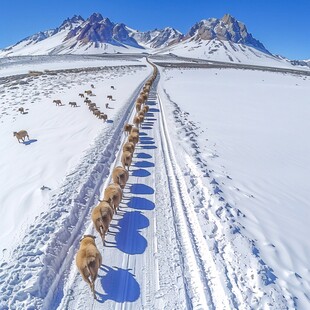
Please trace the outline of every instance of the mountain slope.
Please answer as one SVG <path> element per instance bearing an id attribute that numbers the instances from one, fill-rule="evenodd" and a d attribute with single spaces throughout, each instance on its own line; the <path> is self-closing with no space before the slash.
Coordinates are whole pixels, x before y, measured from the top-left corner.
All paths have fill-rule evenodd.
<path id="1" fill-rule="evenodd" d="M 131 36 L 142 46 L 147 48 L 151 48 L 155 49 L 165 47 L 171 44 L 180 42 L 183 39 L 184 35 L 182 33 L 175 29 L 170 27 L 167 27 L 161 30 L 156 29 L 151 31 L 143 32 L 142 32 L 131 30 Z"/>
<path id="2" fill-rule="evenodd" d="M 134 39 L 130 37 L 125 25 L 123 24 L 116 24 L 112 22 L 107 18 L 103 18 L 101 14 L 95 13 L 85 20 L 79 16 L 74 16 L 73 18 L 65 20 L 62 25 L 54 30 L 50 30 L 45 32 L 40 32 L 23 40 L 12 46 L 0 52 L 0 56 L 40 55 L 51 54 L 92 54 L 126 52 L 141 52 L 142 48 Z"/>
<path id="3" fill-rule="evenodd" d="M 227 13 L 220 19 L 212 18 L 207 20 L 203 20 L 195 24 L 184 37 L 180 42 L 169 46 L 163 49 L 158 53 L 172 53 L 181 57 L 195 58 L 207 60 L 258 65 L 282 67 L 294 67 L 289 60 L 272 55 L 261 42 L 255 39 L 247 30 L 246 26 Z"/>
<path id="4" fill-rule="evenodd" d="M 85 20 L 80 16 L 74 16 L 65 20 L 58 28 L 39 32 L 22 40 L 16 44 L 0 51 L 0 57 L 28 55 L 86 54 L 121 53 L 150 53 L 161 54 L 172 53 L 184 57 L 227 62 L 261 65 L 287 67 L 301 66 L 308 67 L 305 62 L 294 61 L 274 55 L 268 51 L 264 45 L 250 34 L 244 24 L 228 14 L 219 19 L 215 18 L 204 19 L 192 26 L 185 35 L 173 28 L 169 27 L 143 32 L 133 29 L 122 23 L 114 23 L 97 12 Z"/>
<path id="5" fill-rule="evenodd" d="M 292 68 L 293 66 L 289 61 L 273 56 L 273 55 L 264 53 L 252 47 L 242 44 L 237 44 L 230 41 L 223 41 L 216 38 L 211 40 L 201 40 L 195 41 L 188 39 L 179 43 L 161 50 L 158 54 L 167 54 L 171 53 L 181 57 L 194 58 L 213 61 L 230 62 L 238 64 L 247 64 L 281 67 L 288 67 Z"/>
<path id="6" fill-rule="evenodd" d="M 239 44 L 243 44 L 252 47 L 261 51 L 267 54 L 271 53 L 266 49 L 262 43 L 255 39 L 253 37 L 247 30 L 246 26 L 242 23 L 230 15 L 226 13 L 221 19 L 211 18 L 207 20 L 203 20 L 195 24 L 189 31 L 185 38 L 186 39 L 191 38 L 189 39 L 197 41 L 202 40 L 207 40 L 218 39 L 224 41 L 228 41 Z"/>

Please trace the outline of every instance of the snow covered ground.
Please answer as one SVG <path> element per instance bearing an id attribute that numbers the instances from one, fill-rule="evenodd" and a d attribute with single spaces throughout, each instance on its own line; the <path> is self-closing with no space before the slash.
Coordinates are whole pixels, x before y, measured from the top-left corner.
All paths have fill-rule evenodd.
<path id="1" fill-rule="evenodd" d="M 111 66 L 134 65 L 138 65 L 140 60 L 145 56 L 141 55 L 136 55 L 126 54 L 120 55 L 116 54 L 114 55 L 65 55 L 43 56 L 30 56 L 10 57 L 0 58 L 0 77 L 4 77 L 27 74 L 32 71 L 58 70 L 84 68 Z"/>
<path id="2" fill-rule="evenodd" d="M 214 187 L 214 196 L 242 214 L 238 218 L 237 232 L 253 241 L 253 254 L 269 268 L 265 283 L 266 287 L 273 283 L 277 284 L 285 291 L 296 297 L 295 304 L 300 310 L 309 308 L 310 275 L 309 266 L 310 249 L 308 238 L 310 231 L 308 221 L 310 214 L 309 202 L 310 194 L 308 178 L 310 163 L 310 144 L 305 135 L 309 130 L 310 105 L 309 101 L 310 89 L 310 77 L 288 75 L 276 73 L 239 70 L 219 69 L 163 69 L 159 92 L 162 99 L 167 105 L 171 122 L 176 121 L 178 125 L 176 129 L 171 131 L 176 148 L 183 148 L 178 153 L 184 157 L 184 170 L 188 165 L 188 175 L 197 173 L 192 182 L 201 184 L 201 188 L 210 187 L 210 180 Z M 205 233 L 209 234 L 204 215 L 214 206 L 197 202 L 196 210 L 205 227 Z M 242 253 L 250 249 L 241 249 L 238 259 L 242 258 Z M 193 154 L 198 159 L 192 163 Z M 241 267 L 244 262 L 239 261 Z M 275 309 L 280 309 L 274 304 Z"/>
<path id="3" fill-rule="evenodd" d="M 141 82 L 147 74 L 146 67 L 108 67 L 99 71 L 75 73 L 63 73 L 56 75 L 24 78 L 18 83 L 7 83 L 1 93 L 1 113 L 0 117 L 2 137 L 1 150 L 2 171 L 1 176 L 2 193 L 1 200 L 1 215 L 10 222 L 9 226 L 1 225 L 0 232 L 1 251 L 13 245 L 13 240 L 21 234 L 17 227 L 25 227 L 29 217 L 33 218 L 46 208 L 45 204 L 59 188 L 61 182 L 79 161 L 83 152 L 94 142 L 94 138 L 104 129 L 108 128 L 112 124 L 102 122 L 95 118 L 78 94 L 89 88 L 91 83 L 95 84 L 95 91 L 96 97 L 92 98 L 112 121 L 123 107 L 133 88 Z M 13 131 L 27 129 L 31 139 L 29 145 L 17 144 L 17 140 L 13 135 Z M 110 102 L 111 109 L 105 109 L 106 97 L 110 93 L 114 95 L 115 101 Z M 53 99 L 61 99 L 65 106 L 57 106 L 53 103 Z M 78 102 L 78 108 L 73 108 L 68 105 L 69 100 Z M 39 189 L 43 185 L 50 187 L 51 191 L 43 192 Z M 26 108 L 26 114 L 21 114 L 17 111 L 20 106 Z M 116 90 L 111 90 L 110 86 L 115 84 Z"/>
<path id="4" fill-rule="evenodd" d="M 134 101 L 152 69 L 140 56 L 114 60 L 92 58 L 60 56 L 67 62 L 37 58 L 37 71 L 63 69 L 55 75 L 48 73 L 35 77 L 27 75 L 11 79 L 6 76 L 2 80 L 0 120 L 1 132 L 0 215 L 4 224 L 0 226 L 0 309 L 162 309 L 308 309 L 310 304 L 309 246 L 307 220 L 309 216 L 309 189 L 307 185 L 310 145 L 304 136 L 309 130 L 309 77 L 260 71 L 219 69 L 160 68 L 160 75 L 154 84 L 148 102 L 150 109 L 142 128 L 120 210 L 113 219 L 106 246 L 96 242 L 104 258 L 96 285 L 97 300 L 93 300 L 90 290 L 77 271 L 74 259 L 81 236 L 86 233 L 95 233 L 90 220 L 90 214 L 110 179 L 112 168 L 120 163 L 120 148 L 126 137 L 122 132 L 123 124 L 134 117 Z M 95 86 L 93 99 L 109 117 L 110 122 L 104 123 L 94 117 L 77 94 L 89 89 L 92 82 Z M 20 145 L 11 132 L 20 129 L 29 130 L 30 142 Z M 26 62 L 20 59 L 22 63 L 16 71 L 14 64 L 7 69 L 12 74 L 23 74 L 29 71 Z M 110 102 L 111 110 L 104 107 L 108 93 L 116 99 Z M 67 105 L 56 107 L 52 99 L 61 99 Z M 77 101 L 79 108 L 68 107 L 68 101 Z M 17 110 L 21 105 L 27 109 L 23 116 Z M 39 190 L 42 184 L 52 189 Z M 79 69 L 73 70 L 75 63 Z"/>
<path id="5" fill-rule="evenodd" d="M 155 54 L 163 55 L 171 53 L 180 57 L 192 58 L 202 60 L 206 60 L 224 62 L 235 64 L 253 65 L 274 67 L 296 69 L 288 60 L 278 58 L 270 54 L 265 53 L 250 46 L 242 44 L 235 44 L 233 42 L 215 39 L 211 40 L 205 40 L 195 41 L 188 39 L 170 47 L 164 48 Z M 302 67 L 297 67 L 298 69 L 302 69 Z"/>

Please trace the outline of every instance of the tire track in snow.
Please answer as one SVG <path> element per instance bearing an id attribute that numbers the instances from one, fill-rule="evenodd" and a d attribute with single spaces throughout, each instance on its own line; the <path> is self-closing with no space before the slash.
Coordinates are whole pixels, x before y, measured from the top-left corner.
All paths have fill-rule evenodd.
<path id="1" fill-rule="evenodd" d="M 226 296 L 228 295 L 223 286 L 219 280 L 216 272 L 216 268 L 207 268 L 212 258 L 210 254 L 206 250 L 207 246 L 203 238 L 203 234 L 199 228 L 199 224 L 195 221 L 196 217 L 191 214 L 192 204 L 187 192 L 187 187 L 182 177 L 182 173 L 177 163 L 169 136 L 162 103 L 158 97 L 162 113 L 161 126 L 162 147 L 165 152 L 165 160 L 167 172 L 170 184 L 170 190 L 173 194 L 172 198 L 175 217 L 175 225 L 178 235 L 182 252 L 184 256 L 184 269 L 188 289 L 191 291 L 192 307 L 196 309 L 204 309 L 209 308 L 214 309 L 217 307 L 224 309 L 229 309 L 233 304 Z M 212 290 L 216 285 L 216 293 Z"/>
<path id="2" fill-rule="evenodd" d="M 276 277 L 270 267 L 268 267 L 260 256 L 259 251 L 255 246 L 254 240 L 250 240 L 241 232 L 244 227 L 235 220 L 240 216 L 245 216 L 237 209 L 227 204 L 223 196 L 218 184 L 209 171 L 206 164 L 200 156 L 200 151 L 197 143 L 195 129 L 196 125 L 188 121 L 188 113 L 181 111 L 177 104 L 171 101 L 168 94 L 166 93 L 167 99 L 172 103 L 174 108 L 173 113 L 175 120 L 181 124 L 177 131 L 177 140 L 181 136 L 190 137 L 191 148 L 194 147 L 194 154 L 185 150 L 190 145 L 184 145 L 184 152 L 179 160 L 182 164 L 182 170 L 188 185 L 188 193 L 194 196 L 192 206 L 196 208 L 197 213 L 200 211 L 203 216 L 199 217 L 193 214 L 197 218 L 207 244 L 208 248 L 214 251 L 212 258 L 215 266 L 224 286 L 227 286 L 228 292 L 231 291 L 231 296 L 234 308 L 242 309 L 265 308 L 285 309 L 296 308 L 296 305 L 291 295 L 275 281 Z M 208 180 L 209 186 L 204 185 L 204 180 Z"/>

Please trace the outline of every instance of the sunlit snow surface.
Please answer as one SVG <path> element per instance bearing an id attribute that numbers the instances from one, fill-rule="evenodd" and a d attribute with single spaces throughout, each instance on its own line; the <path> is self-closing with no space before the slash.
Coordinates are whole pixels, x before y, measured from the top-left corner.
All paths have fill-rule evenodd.
<path id="1" fill-rule="evenodd" d="M 212 180 L 218 184 L 218 190 L 215 194 L 225 199 L 230 205 L 238 208 L 245 216 L 239 220 L 244 227 L 241 232 L 255 241 L 259 258 L 267 263 L 273 270 L 277 283 L 297 297 L 298 309 L 307 309 L 309 305 L 310 278 L 309 269 L 310 246 L 308 239 L 310 232 L 309 222 L 310 214 L 310 190 L 308 181 L 310 170 L 310 144 L 307 134 L 310 130 L 310 78 L 302 75 L 290 75 L 278 73 L 222 69 L 180 69 L 164 69 L 161 76 L 160 93 L 170 112 L 180 110 L 178 114 L 174 113 L 176 120 L 180 119 L 192 129 L 188 135 L 182 130 L 180 122 L 177 131 L 170 131 L 175 137 L 175 147 L 181 146 L 180 154 L 191 156 L 194 150 L 185 148 L 188 143 L 199 153 L 199 158 L 206 163 Z M 198 213 L 204 213 L 208 205 L 198 207 Z M 190 142 L 195 136 L 195 143 Z M 172 122 L 172 113 L 169 114 Z"/>
<path id="2" fill-rule="evenodd" d="M 187 309 L 233 309 L 309 309 L 310 287 L 309 262 L 309 189 L 310 145 L 307 136 L 309 129 L 309 76 L 238 69 L 199 69 L 162 67 L 148 100 L 150 110 L 143 125 L 120 212 L 114 217 L 105 248 L 98 240 L 97 244 L 103 255 L 103 264 L 96 283 L 97 301 L 93 301 L 89 288 L 77 272 L 74 261 L 79 239 L 85 233 L 94 233 L 89 215 L 108 183 L 112 167 L 120 162 L 120 147 L 126 138 L 122 131 L 123 124 L 134 117 L 134 102 L 145 80 L 151 73 L 151 68 L 141 56 L 115 55 L 111 57 L 75 56 L 5 58 L 1 60 L 0 121 L 0 183 L 1 187 L 0 202 L 0 309 L 86 309 L 121 309 Z M 94 83 L 92 100 L 110 117 L 106 124 L 94 117 L 78 94 L 89 88 Z M 22 129 L 29 130 L 30 142 L 19 143 L 12 133 Z M 29 70 L 42 71 L 37 77 L 28 75 Z M 61 99 L 65 106 L 56 106 L 53 99 Z M 77 101 L 78 108 L 69 107 L 69 101 Z M 21 106 L 27 110 L 23 115 L 17 111 Z M 115 101 L 107 101 L 108 94 L 113 94 Z M 44 70 L 60 70 L 55 73 Z M 105 108 L 107 102 L 112 109 Z"/>

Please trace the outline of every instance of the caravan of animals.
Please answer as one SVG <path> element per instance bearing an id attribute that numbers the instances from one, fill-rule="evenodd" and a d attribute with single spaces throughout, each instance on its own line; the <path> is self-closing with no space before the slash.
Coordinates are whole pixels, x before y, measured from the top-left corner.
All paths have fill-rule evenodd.
<path id="1" fill-rule="evenodd" d="M 105 236 L 109 229 L 110 222 L 112 221 L 113 215 L 117 213 L 118 208 L 123 196 L 123 190 L 129 178 L 129 171 L 136 145 L 139 141 L 139 127 L 144 121 L 145 114 L 149 111 L 149 106 L 146 104 L 151 87 L 157 75 L 157 70 L 156 66 L 149 62 L 154 68 L 153 74 L 145 84 L 135 103 L 136 114 L 133 119 L 133 124 L 125 124 L 124 129 L 124 133 L 128 135 L 127 141 L 123 146 L 123 152 L 121 158 L 122 167 L 120 166 L 115 167 L 112 173 L 113 182 L 104 191 L 104 197 L 96 207 L 92 210 L 91 218 L 94 226 L 101 238 L 104 246 L 105 242 Z M 98 270 L 102 263 L 102 257 L 96 246 L 95 240 L 95 236 L 91 235 L 85 235 L 80 241 L 80 247 L 76 256 L 76 265 L 82 277 L 89 285 L 95 299 L 96 298 L 94 286 L 95 281 L 98 275 Z M 101 112 L 94 102 L 93 102 L 81 92 L 79 95 L 88 106 L 90 111 L 97 117 L 105 122 L 108 118 L 107 114 Z M 14 132 L 14 137 L 15 135 L 19 142 L 25 142 L 25 138 L 29 138 L 27 130 L 21 130 L 18 132 Z M 65 106 L 59 98 L 52 101 L 58 106 Z M 91 89 L 84 92 L 87 96 L 96 96 Z M 70 107 L 78 107 L 76 102 L 69 102 Z M 25 114 L 25 109 L 22 107 L 17 110 L 22 114 Z M 112 95 L 108 95 L 106 99 L 114 100 Z M 91 88 L 96 88 L 92 83 Z M 109 108 L 108 102 L 105 107 Z M 116 89 L 112 85 L 111 89 Z"/>
<path id="2" fill-rule="evenodd" d="M 133 124 L 126 124 L 124 127 L 124 132 L 128 134 L 127 142 L 124 143 L 123 148 L 123 152 L 121 157 L 122 167 L 120 166 L 115 167 L 112 173 L 113 182 L 104 190 L 104 197 L 100 202 L 93 210 L 91 216 L 94 226 L 101 238 L 104 246 L 105 242 L 105 236 L 109 229 L 109 226 L 114 214 L 116 214 L 123 195 L 122 192 L 129 178 L 129 172 L 136 144 L 139 142 L 139 126 L 143 123 L 145 114 L 149 111 L 149 107 L 146 103 L 150 89 L 157 75 L 157 68 L 152 64 L 154 70 L 152 76 L 145 84 L 136 102 L 135 107 L 137 112 L 133 120 Z M 84 235 L 80 242 L 80 247 L 76 256 L 76 265 L 82 277 L 89 285 L 95 299 L 95 281 L 98 275 L 98 270 L 102 263 L 102 256 L 96 246 L 95 240 L 95 236 L 91 235 Z M 87 93 L 91 94 L 92 92 Z"/>

